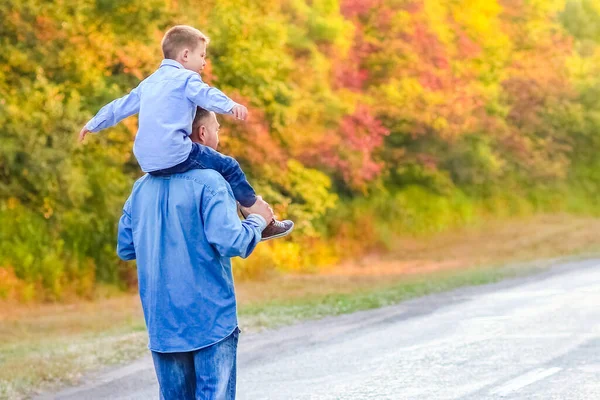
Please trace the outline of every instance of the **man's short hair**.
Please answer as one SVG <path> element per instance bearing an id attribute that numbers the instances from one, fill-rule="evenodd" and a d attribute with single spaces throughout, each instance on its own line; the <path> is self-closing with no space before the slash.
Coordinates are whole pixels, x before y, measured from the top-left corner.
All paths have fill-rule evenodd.
<path id="1" fill-rule="evenodd" d="M 202 42 L 209 43 L 209 38 L 197 29 L 186 25 L 177 25 L 169 29 L 165 34 L 161 43 L 163 54 L 165 59 L 175 59 L 180 51 L 185 48 L 193 50 Z"/>
<path id="2" fill-rule="evenodd" d="M 196 114 L 193 122 L 192 129 L 194 130 L 198 128 L 206 119 L 211 113 L 211 112 L 207 110 L 200 107 L 197 107 Z"/>

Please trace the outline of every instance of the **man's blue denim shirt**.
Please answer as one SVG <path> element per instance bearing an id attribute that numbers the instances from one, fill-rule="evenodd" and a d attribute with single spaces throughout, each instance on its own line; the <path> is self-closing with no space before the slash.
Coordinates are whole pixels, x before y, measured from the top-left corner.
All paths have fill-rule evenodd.
<path id="1" fill-rule="evenodd" d="M 218 89 L 210 87 L 202 81 L 198 73 L 186 69 L 175 60 L 165 59 L 158 70 L 144 80 L 128 94 L 104 106 L 85 126 L 89 131 L 96 132 L 115 125 L 126 117 L 139 113 L 139 126 L 134 143 L 133 152 L 143 172 L 151 172 L 172 167 L 186 160 L 191 152 L 192 143 L 189 137 L 197 106 L 222 114 L 230 113 L 235 103 Z"/>
<path id="2" fill-rule="evenodd" d="M 231 334 L 237 326 L 237 313 L 230 257 L 247 257 L 261 239 L 261 233 L 266 225 L 265 219 L 254 213 L 244 221 L 240 221 L 234 196 L 229 185 L 220 174 L 213 170 L 204 169 L 163 177 L 145 175 L 136 182 L 131 194 L 124 207 L 122 216 L 119 222 L 117 253 L 122 260 L 137 260 L 140 297 L 149 334 L 149 349 L 158 352 L 182 352 L 191 351 L 214 344 Z"/>

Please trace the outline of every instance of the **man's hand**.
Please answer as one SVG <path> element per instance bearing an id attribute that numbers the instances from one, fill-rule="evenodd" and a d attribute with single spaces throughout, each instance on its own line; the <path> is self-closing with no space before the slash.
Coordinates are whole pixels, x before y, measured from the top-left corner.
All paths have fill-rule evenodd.
<path id="1" fill-rule="evenodd" d="M 87 134 L 91 132 L 90 131 L 84 127 L 80 132 L 79 135 L 78 140 L 80 143 L 83 142 L 84 139 Z"/>
<path id="2" fill-rule="evenodd" d="M 240 104 L 236 104 L 232 109 L 231 112 L 236 118 L 242 120 L 246 120 L 248 113 L 248 111 L 246 107 Z"/>
<path id="3" fill-rule="evenodd" d="M 266 221 L 268 225 L 274 218 L 274 214 L 272 209 L 267 202 L 264 201 L 261 196 L 257 196 L 256 202 L 250 207 L 244 207 L 245 214 L 258 214 L 262 216 Z"/>

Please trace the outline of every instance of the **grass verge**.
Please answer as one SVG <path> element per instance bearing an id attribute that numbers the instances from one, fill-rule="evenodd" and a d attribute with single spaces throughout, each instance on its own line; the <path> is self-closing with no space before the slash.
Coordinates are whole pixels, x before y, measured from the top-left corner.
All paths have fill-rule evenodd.
<path id="1" fill-rule="evenodd" d="M 338 266 L 318 275 L 286 275 L 265 281 L 243 282 L 236 284 L 239 306 L 240 324 L 245 331 L 287 325 L 298 321 L 381 307 L 412 298 L 464 286 L 485 284 L 533 272 L 556 262 L 551 258 L 576 254 L 589 257 L 600 254 L 600 240 L 597 236 L 600 219 L 565 216 L 542 216 L 525 221 L 491 222 L 480 227 L 445 233 L 431 238 L 399 239 L 394 251 L 386 255 L 373 255 L 357 261 Z M 52 390 L 62 386 L 76 384 L 86 372 L 135 359 L 146 352 L 147 337 L 137 295 L 133 294 L 92 302 L 27 306 L 15 304 L 2 304 L 0 308 L 0 399 L 25 399 L 42 390 Z"/>
<path id="2" fill-rule="evenodd" d="M 396 304 L 409 299 L 447 291 L 461 287 L 481 285 L 493 283 L 509 278 L 526 275 L 541 269 L 542 264 L 546 266 L 551 264 L 550 259 L 548 262 L 528 265 L 517 265 L 478 268 L 471 268 L 464 270 L 437 271 L 427 274 L 417 274 L 400 281 L 386 284 L 382 284 L 366 289 L 358 289 L 345 293 L 334 293 L 289 300 L 278 300 L 269 302 L 243 306 L 240 310 L 240 319 L 246 329 L 255 330 L 278 327 L 295 323 L 300 321 L 351 313 L 358 311 L 378 308 Z"/>

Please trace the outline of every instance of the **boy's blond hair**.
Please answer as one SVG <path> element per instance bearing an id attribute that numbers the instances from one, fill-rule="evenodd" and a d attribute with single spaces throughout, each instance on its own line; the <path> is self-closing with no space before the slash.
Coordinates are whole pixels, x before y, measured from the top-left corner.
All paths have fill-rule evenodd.
<path id="1" fill-rule="evenodd" d="M 161 43 L 163 54 L 165 59 L 175 59 L 180 51 L 184 48 L 188 48 L 191 50 L 195 49 L 202 41 L 208 44 L 209 42 L 209 38 L 197 29 L 186 25 L 177 25 L 169 29 L 165 34 Z"/>

